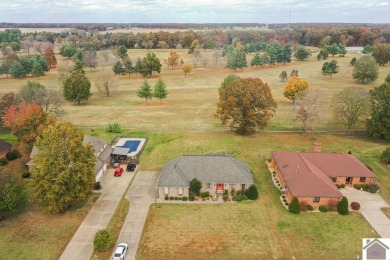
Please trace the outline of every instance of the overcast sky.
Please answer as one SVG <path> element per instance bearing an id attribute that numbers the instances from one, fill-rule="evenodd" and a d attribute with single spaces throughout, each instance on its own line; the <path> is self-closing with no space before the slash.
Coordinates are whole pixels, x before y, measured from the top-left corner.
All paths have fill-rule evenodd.
<path id="1" fill-rule="evenodd" d="M 390 0 L 308 0 L 304 1 L 290 0 L 143 0 L 18 0 L 0 0 L 0 22 L 30 22 L 65 23 L 69 22 L 82 23 L 92 22 L 133 23 L 233 23 L 241 22 L 246 23 L 288 23 L 291 9 L 291 23 L 310 22 L 335 22 L 358 23 L 390 23 Z"/>

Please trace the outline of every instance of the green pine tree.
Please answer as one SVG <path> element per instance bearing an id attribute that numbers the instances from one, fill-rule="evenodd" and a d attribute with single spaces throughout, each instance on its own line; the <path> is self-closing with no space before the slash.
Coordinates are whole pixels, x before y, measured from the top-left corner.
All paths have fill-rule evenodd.
<path id="1" fill-rule="evenodd" d="M 34 61 L 31 72 L 32 75 L 39 78 L 39 77 L 44 75 L 44 71 L 42 67 L 38 62 Z"/>
<path id="2" fill-rule="evenodd" d="M 338 205 L 337 208 L 338 213 L 342 215 L 347 215 L 349 214 L 348 203 L 348 199 L 344 196 L 343 196 Z"/>
<path id="3" fill-rule="evenodd" d="M 148 99 L 151 100 L 153 96 L 152 88 L 151 87 L 149 83 L 145 80 L 140 88 L 138 89 L 137 94 L 139 97 L 144 98 L 147 104 Z"/>
<path id="4" fill-rule="evenodd" d="M 289 211 L 290 212 L 294 214 L 299 214 L 301 211 L 301 209 L 298 198 L 296 197 L 294 197 L 292 201 L 289 205 L 288 207 Z"/>
<path id="5" fill-rule="evenodd" d="M 168 93 L 165 83 L 160 78 L 156 83 L 155 88 L 154 86 L 154 91 L 153 95 L 160 100 L 160 104 L 162 103 L 162 99 L 165 99 L 167 97 Z"/>

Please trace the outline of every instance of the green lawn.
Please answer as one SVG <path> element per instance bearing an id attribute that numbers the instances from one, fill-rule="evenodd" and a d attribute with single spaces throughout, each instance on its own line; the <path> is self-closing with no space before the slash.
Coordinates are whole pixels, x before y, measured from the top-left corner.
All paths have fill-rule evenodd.
<path id="1" fill-rule="evenodd" d="M 218 99 L 218 89 L 222 80 L 228 75 L 233 73 L 243 77 L 259 77 L 270 86 L 274 98 L 278 104 L 277 111 L 266 129 L 273 130 L 296 130 L 300 128 L 292 122 L 295 113 L 292 102 L 283 97 L 283 91 L 286 83 L 280 81 L 279 76 L 284 69 L 288 74 L 294 69 L 298 69 L 300 77 L 308 81 L 310 89 L 319 89 L 321 93 L 318 102 L 319 119 L 314 129 L 320 130 L 341 129 L 331 123 L 331 113 L 330 109 L 331 99 L 339 91 L 347 87 L 360 85 L 369 89 L 382 83 L 385 77 L 390 71 L 390 66 L 379 67 L 380 75 L 378 80 L 371 84 L 362 85 L 355 82 L 352 78 L 352 69 L 348 70 L 350 60 L 354 57 L 359 57 L 357 53 L 349 53 L 344 57 L 335 57 L 340 67 L 340 72 L 330 79 L 321 74 L 322 64 L 326 61 L 317 61 L 314 55 L 305 61 L 293 61 L 289 64 L 284 65 L 266 66 L 257 68 L 251 67 L 235 71 L 225 68 L 225 62 L 223 58 L 217 66 L 212 59 L 212 52 L 208 51 L 202 55 L 208 56 L 210 60 L 205 68 L 200 64 L 185 78 L 180 66 L 173 69 L 168 68 L 164 64 L 161 73 L 147 79 L 153 86 L 159 78 L 166 82 L 169 93 L 168 98 L 160 105 L 159 100 L 153 100 L 145 104 L 144 100 L 136 96 L 136 92 L 144 80 L 140 75 L 124 76 L 114 76 L 120 82 L 117 90 L 109 97 L 105 97 L 97 93 L 94 85 L 95 77 L 104 71 L 110 71 L 115 58 L 112 54 L 106 66 L 102 66 L 103 61 L 99 60 L 99 66 L 93 70 L 85 69 L 87 77 L 91 78 L 93 95 L 88 103 L 77 105 L 67 102 L 63 105 L 66 112 L 64 118 L 79 126 L 98 128 L 105 127 L 108 122 L 119 121 L 123 128 L 129 129 L 165 131 L 178 130 L 189 131 L 225 129 L 214 116 Z M 31 77 L 23 79 L 6 79 L 5 76 L 0 76 L 0 95 L 10 91 L 17 91 L 29 80 L 37 80 Z M 39 81 L 50 89 L 61 90 L 61 82 L 57 67 L 48 72 L 46 76 L 40 78 Z M 134 60 L 138 57 L 146 56 L 146 50 L 137 49 L 128 51 L 130 58 Z M 193 66 L 191 57 L 186 50 L 176 50 L 185 63 Z M 57 55 L 59 68 L 72 67 L 72 61 Z M 162 63 L 171 50 L 153 50 Z M 254 56 L 248 54 L 247 58 L 248 64 Z"/>
<path id="2" fill-rule="evenodd" d="M 273 185 L 264 162 L 273 150 L 311 151 L 312 142 L 322 142 L 324 152 L 347 152 L 351 150 L 359 159 L 373 167 L 384 198 L 390 202 L 389 189 L 388 170 L 378 162 L 379 155 L 389 143 L 373 141 L 364 137 L 351 137 L 340 135 L 314 135 L 304 136 L 297 134 L 258 134 L 248 137 L 242 137 L 229 133 L 190 133 L 186 134 L 171 134 L 172 140 L 157 146 L 141 156 L 141 169 L 159 170 L 167 159 L 171 159 L 183 154 L 203 154 L 211 152 L 228 151 L 238 158 L 249 163 L 255 176 L 255 180 L 260 192 L 260 200 L 247 204 L 197 205 L 160 205 L 155 208 L 151 207 L 137 255 L 140 259 L 159 258 L 167 259 L 195 255 L 208 258 L 224 258 L 231 259 L 239 257 L 257 258 L 274 257 L 289 259 L 294 256 L 298 259 L 350 259 L 361 253 L 361 238 L 374 236 L 371 227 L 359 213 L 353 213 L 347 216 L 342 216 L 335 213 L 307 213 L 297 216 L 289 213 L 281 206 L 279 198 L 280 192 Z"/>
<path id="3" fill-rule="evenodd" d="M 8 131 L 9 130 L 4 129 L 0 129 L 0 139 L 2 140 L 10 143 L 13 144 L 17 143 L 17 138 Z"/>

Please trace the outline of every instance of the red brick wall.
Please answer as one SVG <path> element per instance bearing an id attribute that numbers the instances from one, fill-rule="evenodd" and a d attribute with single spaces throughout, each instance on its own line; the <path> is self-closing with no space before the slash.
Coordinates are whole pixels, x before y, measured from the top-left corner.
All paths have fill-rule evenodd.
<path id="1" fill-rule="evenodd" d="M 362 184 L 366 183 L 367 184 L 371 184 L 373 182 L 373 178 L 369 178 L 367 177 L 365 182 L 360 182 L 360 177 L 352 177 L 351 183 L 353 184 L 348 184 L 352 186 L 355 184 Z M 335 184 L 345 184 L 346 186 L 346 177 L 337 177 Z"/>

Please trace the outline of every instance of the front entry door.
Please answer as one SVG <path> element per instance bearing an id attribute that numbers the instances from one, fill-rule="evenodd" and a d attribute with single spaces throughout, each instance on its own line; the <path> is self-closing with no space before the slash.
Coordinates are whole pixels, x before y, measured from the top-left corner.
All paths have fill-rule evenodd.
<path id="1" fill-rule="evenodd" d="M 352 177 L 346 177 L 346 184 L 350 184 L 352 179 Z"/>
<path id="2" fill-rule="evenodd" d="M 217 191 L 220 190 L 222 190 L 223 192 L 224 188 L 224 184 L 217 184 Z"/>

